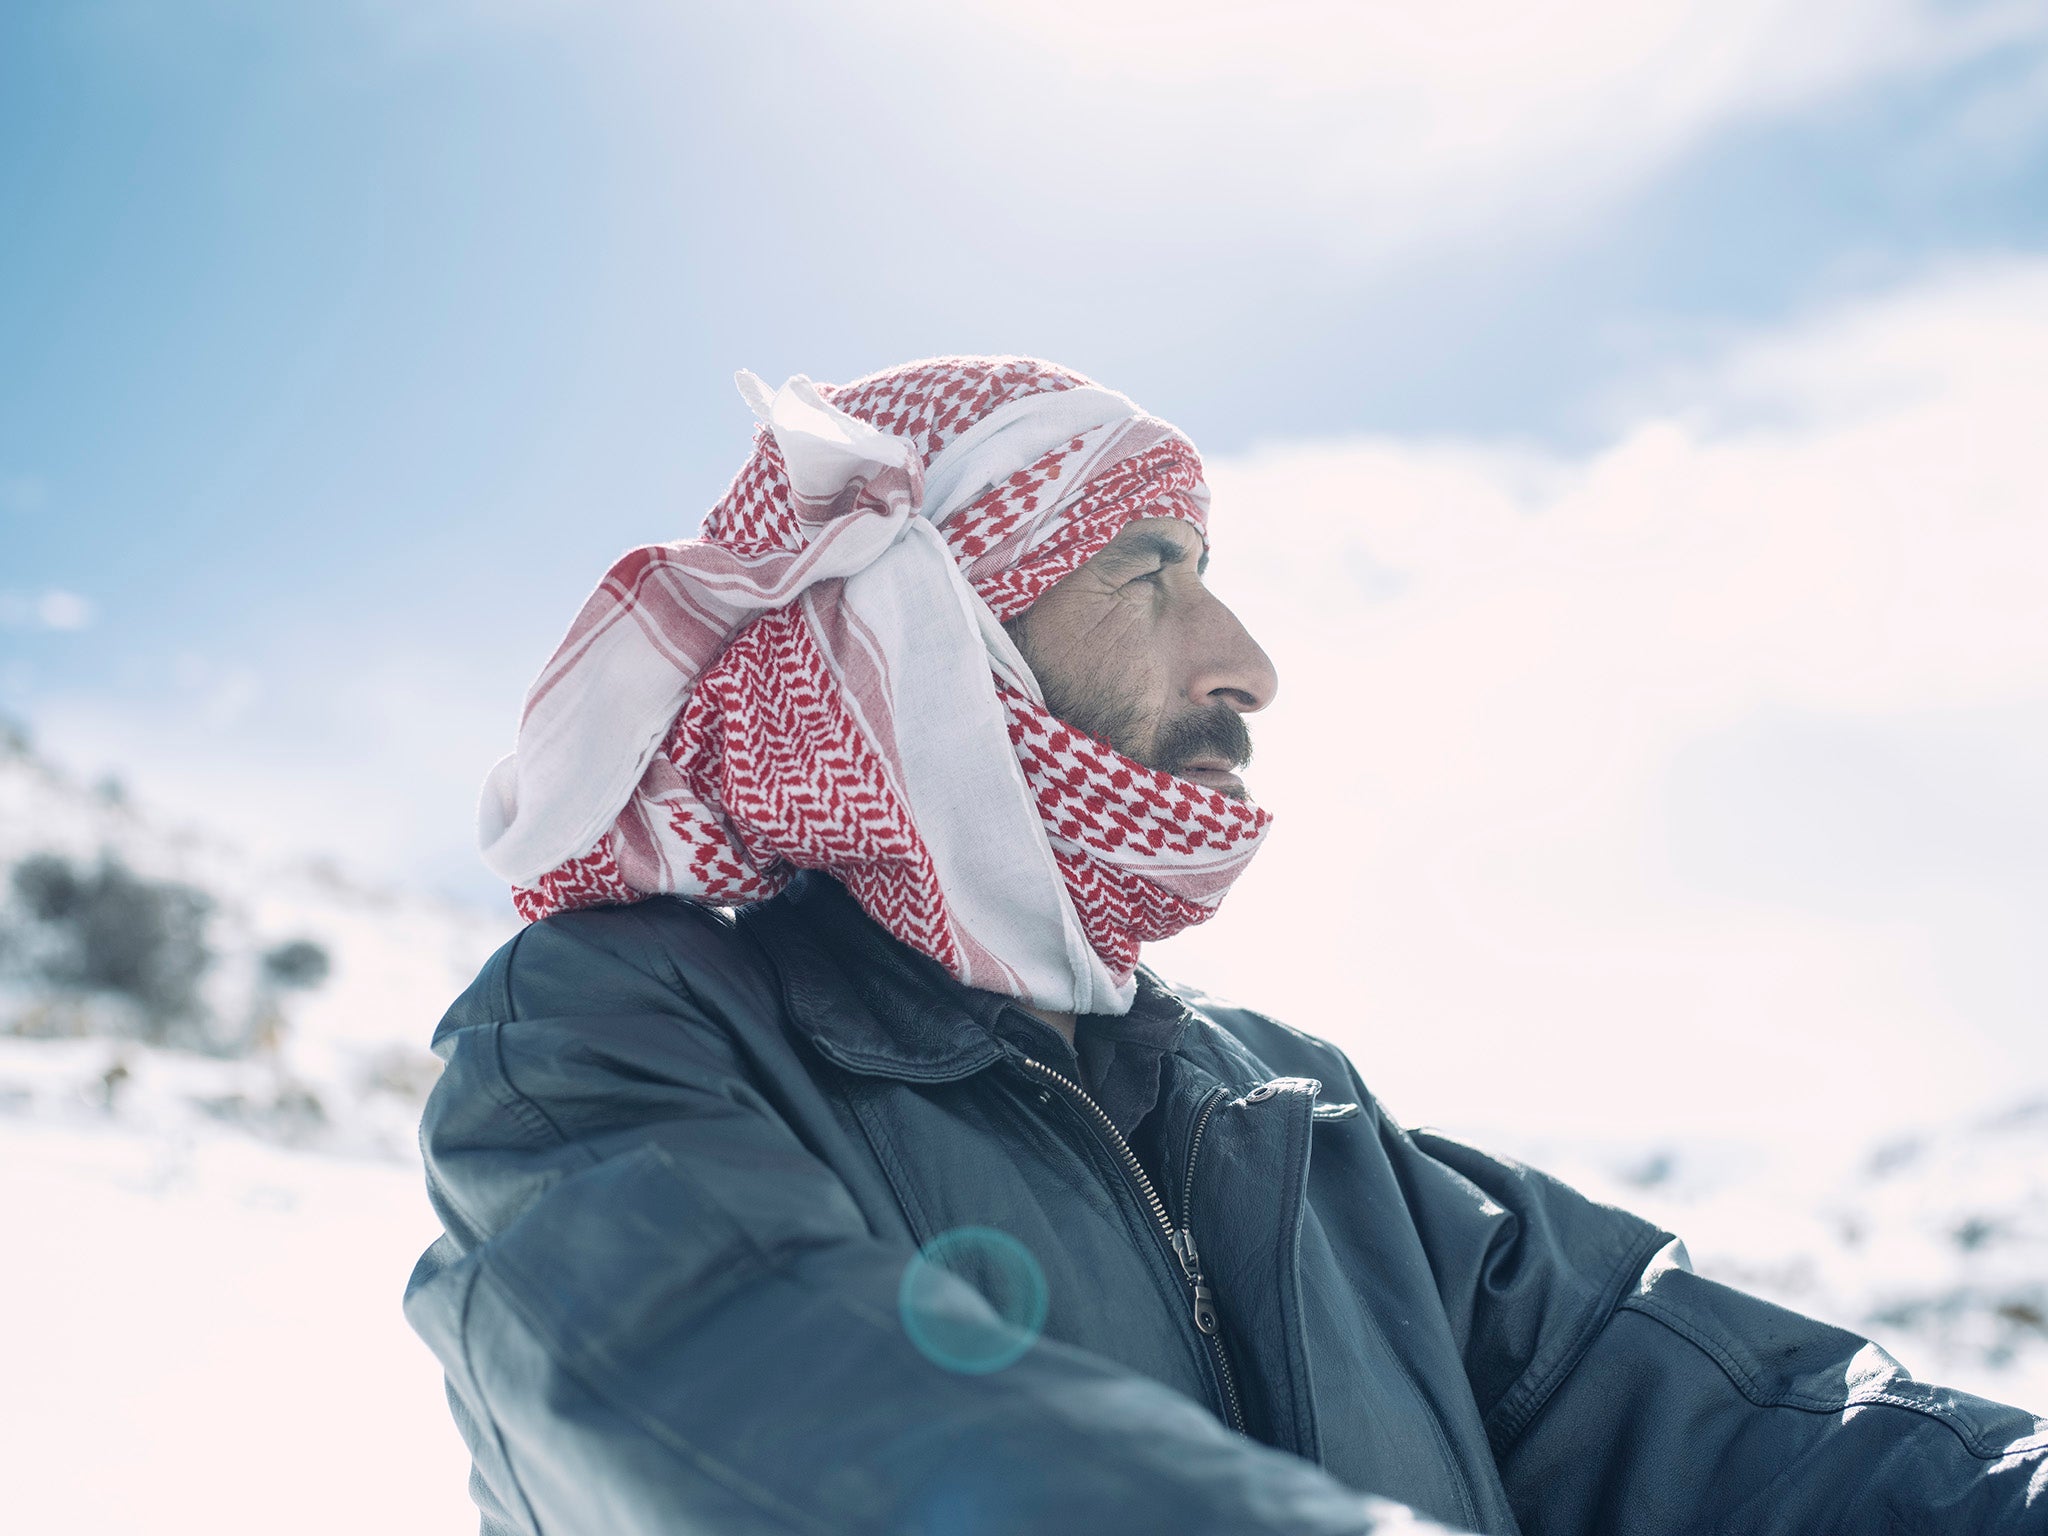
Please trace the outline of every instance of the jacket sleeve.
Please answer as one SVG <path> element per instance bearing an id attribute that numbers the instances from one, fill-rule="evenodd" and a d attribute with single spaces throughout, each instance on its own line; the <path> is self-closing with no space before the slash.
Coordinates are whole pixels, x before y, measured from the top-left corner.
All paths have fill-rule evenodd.
<path id="1" fill-rule="evenodd" d="M 1190 1399 L 1093 1356 L 1042 1338 L 1005 1368 L 980 1374 L 942 1369 L 906 1337 L 898 1297 L 911 1248 L 874 1237 L 846 1191 L 752 1084 L 736 1034 L 715 1008 L 599 946 L 590 925 L 556 919 L 525 930 L 451 1011 L 436 1040 L 446 1066 L 421 1128 L 431 1194 L 447 1232 L 422 1259 L 407 1290 L 407 1316 L 445 1364 L 450 1400 L 472 1451 L 485 1532 L 604 1533 L 1044 1532 L 1404 1533 L 1439 1531 L 1399 1507 L 1360 1496 L 1309 1463 L 1233 1435 Z M 951 1278 L 922 1301 L 956 1327 L 1006 1327 L 971 1286 Z"/>
<path id="2" fill-rule="evenodd" d="M 1395 1159 L 1483 1413 L 1507 1491 L 1526 1536 L 1615 1536 L 1635 1532 L 1739 1533 L 1743 1536 L 1902 1536 L 1945 1531 L 2000 1536 L 2048 1533 L 2048 1422 L 1986 1400 L 1916 1381 L 1876 1344 L 1691 1273 L 1682 1244 L 1541 1174 L 1428 1132 L 1405 1132 L 1384 1121 L 1383 1137 Z M 1619 1265 L 1588 1264 L 1588 1258 L 1634 1252 Z"/>

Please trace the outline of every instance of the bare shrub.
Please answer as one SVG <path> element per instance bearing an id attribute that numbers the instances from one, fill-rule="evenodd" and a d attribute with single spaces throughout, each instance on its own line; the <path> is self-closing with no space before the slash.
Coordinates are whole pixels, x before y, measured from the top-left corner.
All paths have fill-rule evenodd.
<path id="1" fill-rule="evenodd" d="M 39 853 L 17 863 L 11 879 L 17 902 L 44 932 L 33 951 L 35 968 L 51 985 L 91 993 L 108 993 L 130 1000 L 139 1012 L 143 1037 L 155 1043 L 203 1039 L 205 1021 L 197 984 L 214 958 L 204 939 L 213 899 L 193 886 L 138 877 L 113 857 L 103 857 L 96 870 L 86 871 L 57 855 Z"/>

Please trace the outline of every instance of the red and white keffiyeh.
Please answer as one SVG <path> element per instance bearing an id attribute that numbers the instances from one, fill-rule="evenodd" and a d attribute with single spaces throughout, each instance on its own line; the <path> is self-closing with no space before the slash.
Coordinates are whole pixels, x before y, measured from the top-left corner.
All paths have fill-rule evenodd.
<path id="1" fill-rule="evenodd" d="M 1266 811 L 1140 764 L 1050 715 L 1032 673 L 1001 627 L 1138 517 L 1178 517 L 1206 534 L 1207 491 L 1194 447 L 1176 430 L 1081 376 L 1032 359 L 947 358 L 906 365 L 839 388 L 794 378 L 774 393 L 745 373 L 740 388 L 763 423 L 751 457 L 694 540 L 634 549 L 607 573 L 528 694 L 516 747 L 487 777 L 479 812 L 482 850 L 526 917 L 667 892 L 722 906 L 766 898 L 807 867 L 834 874 L 878 922 L 966 983 L 1062 1011 L 1124 1013 L 1140 946 L 1208 918 L 1265 835 Z"/>

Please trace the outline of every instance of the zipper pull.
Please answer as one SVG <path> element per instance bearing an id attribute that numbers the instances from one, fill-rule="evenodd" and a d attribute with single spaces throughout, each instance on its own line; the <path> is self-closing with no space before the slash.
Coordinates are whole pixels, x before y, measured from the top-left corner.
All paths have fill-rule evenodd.
<path id="1" fill-rule="evenodd" d="M 1215 1335 L 1219 1327 L 1219 1319 L 1213 1300 L 1213 1292 L 1204 1284 L 1197 1282 L 1194 1288 L 1193 1315 L 1198 1331 L 1206 1335 Z"/>
<path id="2" fill-rule="evenodd" d="M 1214 1292 L 1205 1282 L 1191 1229 L 1184 1228 L 1176 1231 L 1172 1243 L 1193 1292 L 1193 1317 L 1199 1332 L 1205 1335 L 1215 1335 L 1219 1328 L 1219 1318 L 1214 1302 Z"/>

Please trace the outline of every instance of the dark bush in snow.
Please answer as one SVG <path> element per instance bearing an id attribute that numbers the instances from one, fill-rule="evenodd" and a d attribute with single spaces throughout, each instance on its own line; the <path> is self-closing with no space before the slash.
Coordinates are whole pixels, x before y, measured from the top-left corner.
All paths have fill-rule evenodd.
<path id="1" fill-rule="evenodd" d="M 319 986 L 327 977 L 331 968 L 330 958 L 325 949 L 312 941 L 300 939 L 280 944 L 265 952 L 262 958 L 263 975 L 272 985 L 283 988 L 308 989 Z"/>
<path id="2" fill-rule="evenodd" d="M 81 882 L 69 861 L 53 854 L 36 854 L 23 859 L 12 872 L 15 894 L 33 917 L 46 922 L 61 922 L 68 919 L 82 900 Z"/>
<path id="3" fill-rule="evenodd" d="M 39 853 L 21 861 L 13 871 L 14 893 L 27 914 L 43 927 L 49 942 L 37 946 L 36 967 L 50 983 L 85 991 L 116 994 L 133 1002 L 140 1013 L 144 1038 L 161 1043 L 195 1026 L 201 1010 L 197 983 L 213 958 L 205 942 L 205 926 L 214 903 L 204 892 L 183 884 L 139 878 L 113 858 L 103 858 L 97 870 L 86 873 L 59 856 Z"/>

